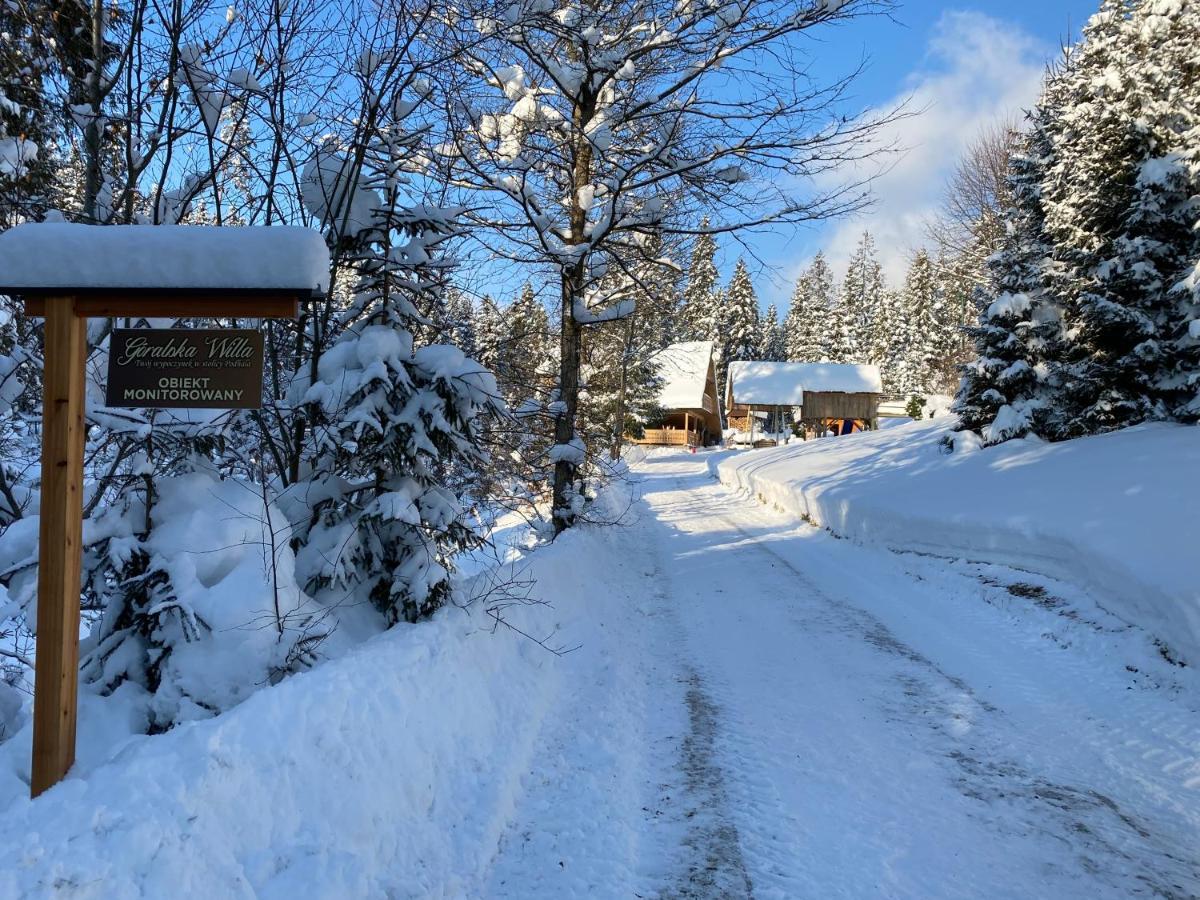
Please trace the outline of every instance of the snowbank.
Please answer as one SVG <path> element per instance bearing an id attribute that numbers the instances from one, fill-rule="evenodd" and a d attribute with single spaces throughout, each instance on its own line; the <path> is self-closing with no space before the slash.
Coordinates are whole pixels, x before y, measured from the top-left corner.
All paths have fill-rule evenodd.
<path id="1" fill-rule="evenodd" d="M 395 627 L 342 657 L 256 693 L 231 711 L 212 719 L 185 724 L 163 735 L 116 740 L 106 760 L 83 761 L 66 780 L 33 802 L 21 796 L 0 813 L 0 898 L 42 898 L 52 894 L 108 900 L 139 897 L 320 898 L 473 896 L 521 792 L 521 779 L 540 765 L 532 756 L 540 724 L 560 695 L 575 655 L 560 659 L 510 631 L 489 632 L 486 614 L 448 607 L 423 624 Z M 581 561 L 598 555 L 588 542 L 605 539 L 601 531 L 578 530 L 532 556 L 533 569 L 554 606 L 510 609 L 511 619 L 538 635 L 595 615 L 579 592 L 556 592 L 551 588 L 587 576 Z M 88 701 L 89 714 L 119 718 L 126 709 L 119 699 Z M 28 754 L 28 731 L 2 746 L 5 758 L 13 746 Z M 106 739 L 88 719 L 80 735 L 83 741 Z"/>
<path id="2" fill-rule="evenodd" d="M 12 288 L 46 289 L 66 286 L 100 288 L 184 288 L 314 290 L 321 293 L 328 291 L 329 256 L 323 235 L 303 227 L 224 227 L 185 225 L 96 226 L 57 222 L 23 224 L 0 234 L 0 284 Z"/>
<path id="3" fill-rule="evenodd" d="M 954 418 L 939 418 L 871 432 L 799 443 L 761 451 L 713 455 L 708 464 L 721 480 L 843 536 L 895 548 L 1007 565 L 1070 581 L 1090 591 L 1097 601 L 1124 620 L 1143 627 L 1193 664 L 1200 664 L 1200 579 L 1196 567 L 1200 522 L 1200 428 L 1157 424 L 1056 444 L 1024 439 L 981 451 L 943 454 L 938 443 L 954 424 Z"/>

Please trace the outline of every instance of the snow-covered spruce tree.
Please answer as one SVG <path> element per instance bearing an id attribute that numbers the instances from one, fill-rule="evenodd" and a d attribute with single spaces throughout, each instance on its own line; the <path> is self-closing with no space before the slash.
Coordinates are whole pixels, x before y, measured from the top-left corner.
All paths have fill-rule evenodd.
<path id="1" fill-rule="evenodd" d="M 494 377 L 456 347 L 445 345 L 414 346 L 413 330 L 431 322 L 421 311 L 444 305 L 430 293 L 443 291 L 450 265 L 443 245 L 462 231 L 452 211 L 405 199 L 424 163 L 416 148 L 421 132 L 409 118 L 430 92 L 425 84 L 413 84 L 407 97 L 400 82 L 385 101 L 368 105 L 368 117 L 344 152 L 327 144 L 307 166 L 301 183 L 306 207 L 328 227 L 331 244 L 347 248 L 347 263 L 359 274 L 353 296 L 333 324 L 338 335 L 320 356 L 301 400 L 310 418 L 312 441 L 304 480 L 289 489 L 293 502 L 308 507 L 307 522 L 296 522 L 297 578 L 319 600 L 346 593 L 371 602 L 390 623 L 415 620 L 441 606 L 449 597 L 453 555 L 480 540 L 465 520 L 462 502 L 447 485 L 486 461 L 479 434 L 480 417 L 503 409 Z M 385 57 L 364 56 L 358 65 L 367 98 L 378 97 L 375 73 Z"/>
<path id="2" fill-rule="evenodd" d="M 841 290 L 841 306 L 851 333 L 853 354 L 860 359 L 846 359 L 838 361 L 876 362 L 882 349 L 878 344 L 879 333 L 883 332 L 886 326 L 881 323 L 881 328 L 877 334 L 876 322 L 884 317 L 882 310 L 885 300 L 885 288 L 882 268 L 876 257 L 874 238 L 865 230 L 848 262 Z"/>
<path id="3" fill-rule="evenodd" d="M 381 609 L 389 622 L 414 620 L 440 606 L 449 597 L 451 558 L 456 551 L 474 545 L 478 538 L 465 523 L 459 499 L 443 486 L 448 467 L 460 463 L 473 467 L 484 461 L 476 434 L 478 417 L 499 403 L 494 378 L 455 347 L 434 345 L 414 349 L 410 328 L 418 315 L 411 295 L 422 288 L 418 271 L 393 260 L 397 237 L 406 247 L 422 241 L 426 254 L 454 230 L 448 219 L 426 209 L 420 217 L 391 209 L 361 262 L 362 276 L 341 337 L 320 359 L 317 379 L 304 396 L 312 411 L 316 451 L 307 483 L 326 497 L 313 506 L 310 526 L 298 536 L 297 571 L 311 591 L 352 589 Z"/>
<path id="4" fill-rule="evenodd" d="M 903 291 L 891 289 L 885 286 L 878 296 L 878 301 L 872 314 L 868 331 L 869 338 L 863 355 L 867 361 L 874 363 L 885 369 L 893 363 L 896 357 L 895 346 L 897 335 L 903 315 Z"/>
<path id="5" fill-rule="evenodd" d="M 1195 45 L 1200 13 L 1194 4 L 1161 3 L 1154 0 L 1109 0 L 1087 24 L 1071 70 L 1063 74 L 1067 96 L 1056 135 L 1059 156 L 1042 184 L 1047 226 L 1066 276 L 1057 281 L 1062 287 L 1064 338 L 1053 364 L 1059 383 L 1045 435 L 1057 439 L 1104 431 L 1150 419 L 1197 418 L 1200 410 L 1187 408 L 1194 397 L 1195 372 L 1180 341 L 1182 316 L 1174 286 L 1196 259 L 1196 196 L 1200 195 L 1195 139 L 1200 118 L 1200 93 Z"/>
<path id="6" fill-rule="evenodd" d="M 717 372 L 719 384 L 724 384 L 724 375 L 731 361 L 758 359 L 761 342 L 761 328 L 758 301 L 749 272 L 743 259 L 739 258 L 725 291 L 721 312 L 719 340 L 721 349 L 721 358 Z"/>
<path id="7" fill-rule="evenodd" d="M 932 391 L 938 346 L 938 315 L 939 310 L 938 285 L 933 266 L 927 252 L 923 249 L 917 252 L 910 264 L 899 300 L 899 313 L 892 353 L 888 358 L 884 379 L 888 392 L 902 398 L 925 397 Z"/>
<path id="8" fill-rule="evenodd" d="M 818 252 L 810 265 L 796 281 L 789 310 L 783 325 L 785 336 L 787 360 L 795 362 L 817 362 L 827 359 L 831 324 L 830 309 L 835 300 L 833 276 L 822 252 Z"/>
<path id="9" fill-rule="evenodd" d="M 498 376 L 501 365 L 501 357 L 505 350 L 506 332 L 504 315 L 495 300 L 489 295 L 485 294 L 474 309 L 473 327 L 477 351 L 476 357 L 482 366 Z"/>
<path id="10" fill-rule="evenodd" d="M 823 339 L 823 357 L 826 361 L 838 363 L 854 363 L 861 362 L 861 353 L 855 334 L 852 315 L 840 298 L 834 298 L 824 315 L 826 329 Z"/>
<path id="11" fill-rule="evenodd" d="M 446 84 L 453 127 L 443 154 L 455 184 L 471 186 L 479 237 L 501 256 L 552 269 L 559 283 L 560 348 L 553 507 L 556 531 L 569 527 L 586 502 L 583 483 L 588 455 L 577 431 L 582 328 L 632 314 L 631 297 L 602 288 L 602 278 L 616 259 L 641 250 L 648 235 L 695 234 L 700 214 L 710 214 L 710 233 L 723 233 L 765 224 L 812 220 L 857 207 L 863 199 L 858 186 L 841 186 L 817 196 L 797 196 L 796 188 L 869 149 L 861 141 L 879 122 L 847 119 L 831 113 L 844 84 L 817 85 L 806 72 L 808 49 L 800 36 L 812 29 L 883 5 L 861 1 L 797 5 L 791 0 L 752 3 L 679 4 L 671 0 L 602 0 L 584 5 L 521 0 L 509 3 L 469 3 L 458 21 L 464 33 L 457 82 Z M 737 84 L 738 101 L 730 105 L 729 84 Z"/>
<path id="12" fill-rule="evenodd" d="M 447 289 L 446 306 L 449 326 L 448 341 L 459 348 L 469 358 L 477 359 L 477 345 L 473 307 L 469 295 L 456 287 L 452 286 Z"/>
<path id="13" fill-rule="evenodd" d="M 954 394 L 961 376 L 961 368 L 971 357 L 974 348 L 966 330 L 979 319 L 979 315 L 976 277 L 970 263 L 960 257 L 952 257 L 940 250 L 934 265 L 938 285 L 937 292 L 941 300 L 941 315 L 937 323 L 937 335 L 935 343 L 935 388 L 938 393 Z"/>
<path id="14" fill-rule="evenodd" d="M 811 304 L 802 289 L 804 276 L 800 276 L 794 288 L 788 311 L 781 326 L 786 360 L 795 362 L 806 361 L 817 361 L 823 356 L 818 336 L 822 323 L 824 310 Z"/>
<path id="15" fill-rule="evenodd" d="M 988 280 L 978 292 L 983 311 L 978 324 L 968 330 L 974 343 L 976 358 L 964 365 L 953 409 L 959 417 L 958 429 L 976 432 L 989 445 L 1033 432 L 1046 417 L 1046 390 L 1044 366 L 1046 339 L 1038 330 L 1055 328 L 1055 304 L 1047 297 L 1045 285 L 1051 245 L 1045 230 L 1040 183 L 1054 156 L 1047 127 L 1058 113 L 1056 92 L 1046 91 L 1030 117 L 1029 128 L 1011 157 L 1009 181 L 1013 204 L 1006 213 L 1006 232 L 1002 247 L 987 263 Z"/>
<path id="16" fill-rule="evenodd" d="M 710 228 L 710 220 L 706 217 L 700 222 L 700 233 L 694 240 L 682 302 L 682 323 L 679 340 L 716 340 L 719 326 L 720 304 L 719 274 L 715 263 L 716 245 L 714 237 L 706 230 Z"/>
<path id="17" fill-rule="evenodd" d="M 526 283 L 517 299 L 503 311 L 504 321 L 504 341 L 500 357 L 499 369 L 503 374 L 501 389 L 509 404 L 515 407 L 529 398 L 539 398 L 544 402 L 553 387 L 553 374 L 545 370 L 545 361 L 552 352 L 553 337 L 547 312 L 535 294 L 531 284 Z"/>
<path id="18" fill-rule="evenodd" d="M 776 305 L 773 303 L 768 305 L 767 311 L 760 321 L 758 359 L 770 361 L 784 361 L 786 357 L 786 344 Z"/>
<path id="19" fill-rule="evenodd" d="M 526 283 L 515 301 L 498 311 L 497 332 L 489 339 L 495 348 L 493 355 L 499 389 L 514 415 L 493 423 L 489 433 L 492 455 L 496 461 L 493 494 L 502 502 L 515 501 L 535 524 L 541 517 L 536 505 L 545 499 L 545 486 L 549 471 L 545 457 L 553 443 L 553 418 L 546 411 L 555 401 L 554 337 L 546 310 L 530 284 Z"/>

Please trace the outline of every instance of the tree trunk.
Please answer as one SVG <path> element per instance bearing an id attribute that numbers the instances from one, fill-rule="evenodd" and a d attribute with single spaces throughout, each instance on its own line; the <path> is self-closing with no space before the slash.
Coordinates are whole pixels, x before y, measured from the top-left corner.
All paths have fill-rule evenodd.
<path id="1" fill-rule="evenodd" d="M 583 301 L 588 268 L 588 255 L 584 254 L 568 269 L 564 269 L 562 279 L 560 349 L 559 398 L 564 405 L 555 422 L 555 445 L 567 445 L 577 437 L 575 425 L 578 405 L 581 338 L 581 328 L 574 316 L 575 300 Z M 579 245 L 585 242 L 586 219 L 587 211 L 580 203 L 580 188 L 590 184 L 592 168 L 592 146 L 584 134 L 584 125 L 593 118 L 596 103 L 595 98 L 585 88 L 572 110 L 576 136 L 570 205 L 570 227 L 572 244 Z M 552 516 L 555 535 L 574 524 L 575 514 L 570 505 L 579 465 L 569 460 L 561 459 L 555 463 Z"/>
<path id="2" fill-rule="evenodd" d="M 84 129 L 84 163 L 85 167 L 83 209 L 83 219 L 90 224 L 100 224 L 98 200 L 103 181 L 102 165 L 103 137 L 98 118 L 104 95 L 102 84 L 104 61 L 105 12 L 103 0 L 92 0 L 90 18 L 92 33 L 92 68 L 86 79 L 86 101 L 90 104 L 92 117 Z"/>
<path id="3" fill-rule="evenodd" d="M 621 367 L 617 404 L 615 409 L 610 454 L 611 460 L 616 461 L 620 459 L 623 440 L 627 403 L 627 393 L 630 346 L 632 339 L 632 320 L 628 320 L 625 324 L 622 348 Z"/>
<path id="4" fill-rule="evenodd" d="M 575 437 L 575 423 L 578 404 L 581 330 L 573 315 L 573 301 L 576 293 L 582 290 L 582 266 L 563 276 L 560 342 L 559 398 L 564 405 L 555 421 L 555 445 L 568 445 Z M 573 524 L 575 516 L 571 508 L 571 497 L 578 467 L 570 460 L 560 459 L 555 463 L 553 493 L 553 522 L 556 535 Z"/>

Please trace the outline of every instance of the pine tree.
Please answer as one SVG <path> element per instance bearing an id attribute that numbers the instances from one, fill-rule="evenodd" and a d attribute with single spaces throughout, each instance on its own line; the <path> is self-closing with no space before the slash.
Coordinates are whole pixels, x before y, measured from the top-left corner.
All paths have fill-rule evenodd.
<path id="1" fill-rule="evenodd" d="M 853 317 L 842 301 L 836 299 L 826 312 L 826 331 L 823 343 L 823 358 L 827 361 L 837 363 L 856 363 L 861 361 L 853 326 Z"/>
<path id="2" fill-rule="evenodd" d="M 1183 414 L 1194 392 L 1188 390 L 1188 365 L 1181 345 L 1179 296 L 1171 291 L 1195 256 L 1193 197 L 1200 193 L 1194 138 L 1199 118 L 1195 41 L 1200 13 L 1190 5 L 1109 0 L 1087 25 L 1073 68 L 1062 77 L 1068 98 L 1058 124 L 1059 157 L 1043 183 L 1048 229 L 1059 250 L 1065 339 L 1052 365 L 1062 387 L 1045 431 L 1051 438 L 1065 438 Z"/>
<path id="3" fill-rule="evenodd" d="M 476 358 L 477 346 L 474 320 L 475 316 L 470 299 L 467 294 L 455 287 L 448 287 L 446 305 L 449 331 L 447 337 L 450 343 L 458 347 L 470 358 Z"/>
<path id="4" fill-rule="evenodd" d="M 973 346 L 966 330 L 978 320 L 980 311 L 976 304 L 976 270 L 973 262 L 950 257 L 943 248 L 934 264 L 937 281 L 937 293 L 940 299 L 940 314 L 937 320 L 937 331 L 935 343 L 935 387 L 938 393 L 954 393 L 960 377 L 961 368 L 971 357 Z"/>
<path id="5" fill-rule="evenodd" d="M 473 328 L 477 350 L 477 359 L 481 365 L 500 376 L 499 370 L 505 347 L 506 333 L 504 316 L 491 295 L 483 295 L 473 315 Z"/>
<path id="6" fill-rule="evenodd" d="M 517 405 L 531 397 L 544 396 L 552 386 L 540 373 L 542 363 L 551 353 L 551 338 L 548 314 L 536 296 L 531 284 L 526 283 L 517 299 L 504 312 L 504 335 L 498 365 L 501 374 L 501 387 L 510 405 Z"/>
<path id="7" fill-rule="evenodd" d="M 938 287 L 932 263 L 926 251 L 920 250 L 914 257 L 908 271 L 904 287 L 899 299 L 899 315 L 895 332 L 894 352 L 889 355 L 884 380 L 890 392 L 905 398 L 915 396 L 924 397 L 932 392 L 938 344 Z"/>
<path id="8" fill-rule="evenodd" d="M 716 244 L 711 234 L 705 232 L 710 223 L 707 217 L 700 222 L 701 232 L 694 241 L 682 302 L 680 340 L 716 340 L 720 322 L 720 302 L 719 275 L 715 264 Z"/>
<path id="9" fill-rule="evenodd" d="M 758 358 L 767 361 L 784 361 L 786 357 L 786 343 L 775 304 L 771 303 L 768 307 L 767 311 L 760 324 Z"/>
<path id="10" fill-rule="evenodd" d="M 721 312 L 720 338 L 726 363 L 737 360 L 752 360 L 757 358 L 760 344 L 760 316 L 757 298 L 749 272 L 743 260 L 739 258 L 725 291 Z"/>
<path id="11" fill-rule="evenodd" d="M 850 258 L 842 285 L 841 302 L 842 313 L 850 333 L 849 353 L 843 340 L 837 339 L 837 353 L 848 357 L 838 361 L 877 362 L 882 352 L 875 329 L 875 322 L 884 317 L 885 288 L 882 268 L 876 257 L 874 238 L 865 230 L 854 252 Z"/>
<path id="12" fill-rule="evenodd" d="M 1052 248 L 1044 226 L 1044 213 L 1041 200 L 1041 181 L 1054 156 L 1047 126 L 1057 114 L 1057 96 L 1046 93 L 1030 117 L 1031 126 L 1012 157 L 1009 180 L 1014 204 L 1006 214 L 1006 236 L 1000 251 L 988 260 L 986 284 L 979 290 L 978 303 L 984 308 L 978 324 L 967 330 L 975 345 L 976 359 L 966 364 L 953 408 L 959 417 L 959 429 L 978 432 L 986 443 L 996 443 L 1032 432 L 1045 417 L 1044 381 L 1037 368 L 1043 357 L 1045 344 L 1037 329 L 1053 322 L 1046 314 L 1054 308 L 1045 291 L 1045 264 Z M 1035 321 L 1035 310 L 1042 309 L 1043 322 Z"/>
<path id="13" fill-rule="evenodd" d="M 802 275 L 794 287 L 788 311 L 784 318 L 781 328 L 785 357 L 789 361 L 803 361 L 809 352 L 806 333 L 812 326 L 815 320 L 815 310 L 806 306 L 805 298 L 801 290 Z"/>
<path id="14" fill-rule="evenodd" d="M 898 357 L 897 343 L 899 339 L 898 333 L 904 326 L 905 313 L 904 306 L 905 298 L 904 291 L 893 291 L 885 287 L 880 293 L 869 326 L 869 338 L 865 347 L 860 350 L 860 354 L 865 360 L 876 364 L 885 369 L 894 363 Z"/>
<path id="15" fill-rule="evenodd" d="M 835 301 L 832 273 L 822 253 L 818 251 L 810 265 L 797 280 L 792 296 L 791 305 L 783 327 L 785 334 L 788 361 L 814 362 L 828 359 L 830 344 L 830 331 L 834 324 L 831 317 L 831 308 Z"/>

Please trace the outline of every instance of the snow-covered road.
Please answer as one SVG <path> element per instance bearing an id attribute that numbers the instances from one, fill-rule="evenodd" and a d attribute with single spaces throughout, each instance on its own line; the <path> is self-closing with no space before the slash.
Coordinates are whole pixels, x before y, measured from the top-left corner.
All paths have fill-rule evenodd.
<path id="1" fill-rule="evenodd" d="M 848 897 L 852 898 L 1200 897 L 1200 718 L 1193 674 L 1147 651 L 1144 636 L 1111 618 L 1073 588 L 1005 569 L 865 548 L 791 520 L 710 480 L 701 455 L 651 455 L 638 469 L 640 498 L 625 514 L 632 526 L 606 529 L 586 545 L 597 557 L 579 561 L 577 588 L 595 596 L 584 646 L 564 662 L 573 672 L 542 725 L 533 759 L 479 892 L 490 897 Z"/>

